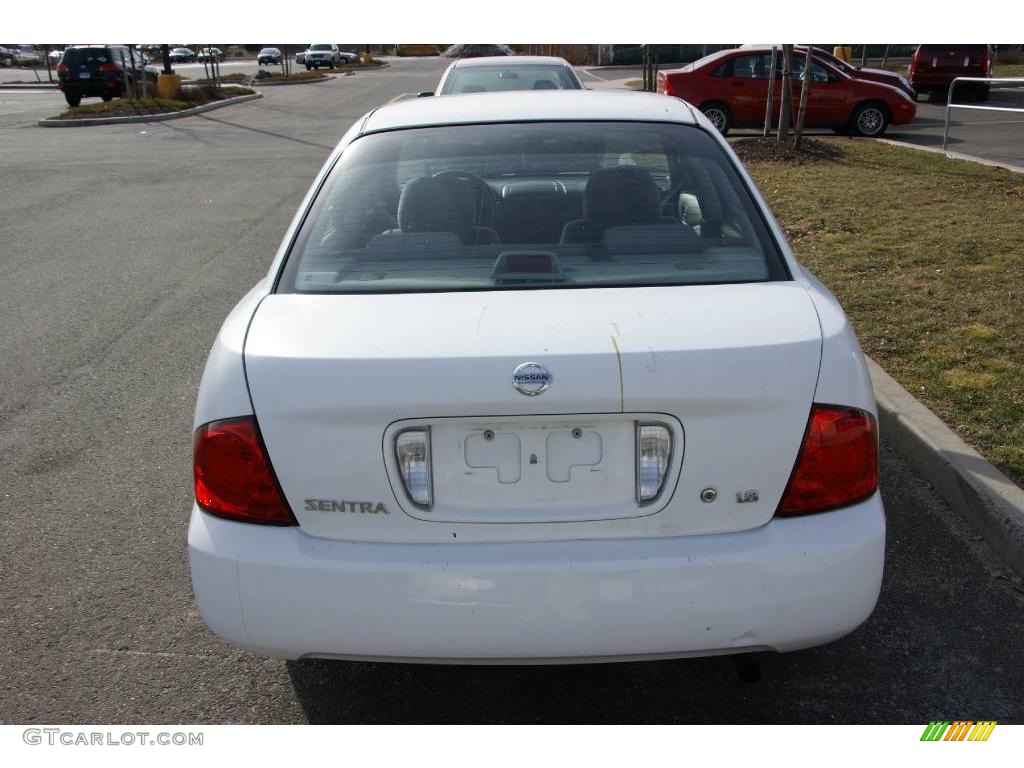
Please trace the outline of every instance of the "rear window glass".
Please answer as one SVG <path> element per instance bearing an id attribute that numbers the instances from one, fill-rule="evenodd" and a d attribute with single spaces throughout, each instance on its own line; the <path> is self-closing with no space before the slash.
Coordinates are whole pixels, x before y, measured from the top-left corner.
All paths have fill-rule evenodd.
<path id="1" fill-rule="evenodd" d="M 919 49 L 921 53 L 934 54 L 947 54 L 952 53 L 960 55 L 973 54 L 982 54 L 987 50 L 987 46 L 982 44 L 949 44 L 945 45 L 939 44 L 922 44 Z"/>
<path id="2" fill-rule="evenodd" d="M 507 66 L 497 65 L 493 66 L 471 66 L 453 69 L 445 82 L 442 93 L 447 94 L 525 90 L 559 90 L 580 89 L 579 83 L 564 66 L 552 65 L 529 65 Z"/>
<path id="3" fill-rule="evenodd" d="M 789 279 L 784 263 L 747 189 L 715 140 L 696 127 L 654 123 L 566 122 L 430 127 L 370 134 L 352 142 L 329 174 L 291 248 L 277 290 L 287 292 L 379 292 L 496 290 L 547 287 L 598 287 L 746 282 Z"/>
<path id="4" fill-rule="evenodd" d="M 63 58 L 63 62 L 68 65 L 97 64 L 108 63 L 111 59 L 111 51 L 107 48 L 72 48 L 65 51 Z"/>

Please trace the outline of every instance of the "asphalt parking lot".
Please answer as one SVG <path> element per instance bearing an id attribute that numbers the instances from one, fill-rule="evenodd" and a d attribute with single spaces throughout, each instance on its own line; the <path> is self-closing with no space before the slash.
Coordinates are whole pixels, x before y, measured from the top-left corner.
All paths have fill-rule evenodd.
<path id="1" fill-rule="evenodd" d="M 880 604 L 864 627 L 834 644 L 794 654 L 761 656 L 761 682 L 742 682 L 730 659 L 561 667 L 451 667 L 313 662 L 289 664 L 236 651 L 205 629 L 192 600 L 185 543 L 191 496 L 191 423 L 195 394 L 208 350 L 227 311 L 265 271 L 296 207 L 326 155 L 352 122 L 372 107 L 408 93 L 432 89 L 447 60 L 396 60 L 386 69 L 300 86 L 267 89 L 263 99 L 176 121 L 67 130 L 37 128 L 35 120 L 58 112 L 64 103 L 58 92 L 0 94 L 0 320 L 4 386 L 0 388 L 0 663 L 0 721 L 84 723 L 473 722 L 907 723 L 960 719 L 1024 722 L 1024 666 L 1020 662 L 1024 620 L 1024 585 L 890 450 L 884 449 L 882 490 L 889 518 L 888 559 Z"/>

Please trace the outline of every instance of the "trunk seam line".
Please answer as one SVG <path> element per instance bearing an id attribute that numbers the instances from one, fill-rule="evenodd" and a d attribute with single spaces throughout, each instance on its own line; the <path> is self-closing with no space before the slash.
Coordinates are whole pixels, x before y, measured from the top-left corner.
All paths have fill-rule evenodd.
<path id="1" fill-rule="evenodd" d="M 624 413 L 624 386 L 621 354 L 616 340 L 614 336 L 610 337 L 615 352 L 618 368 L 618 372 L 620 388 L 620 413 Z"/>

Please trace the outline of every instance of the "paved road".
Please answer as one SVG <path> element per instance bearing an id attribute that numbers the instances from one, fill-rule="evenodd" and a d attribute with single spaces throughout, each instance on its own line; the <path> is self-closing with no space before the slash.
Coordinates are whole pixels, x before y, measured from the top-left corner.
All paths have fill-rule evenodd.
<path id="1" fill-rule="evenodd" d="M 1022 587 L 989 551 L 892 453 L 884 453 L 883 491 L 890 516 L 889 558 L 880 606 L 864 628 L 831 646 L 787 656 L 764 656 L 761 683 L 741 684 L 729 659 L 557 668 L 460 668 L 312 663 L 291 665 L 236 651 L 205 630 L 192 601 L 184 543 L 190 502 L 191 420 L 195 394 L 208 348 L 229 308 L 264 272 L 300 197 L 330 149 L 355 118 L 377 103 L 432 87 L 446 61 L 400 61 L 386 70 L 289 88 L 268 89 L 265 99 L 171 122 L 83 129 L 39 129 L 33 120 L 52 111 L 58 95 L 8 96 L 0 107 L 0 173 L 6 182 L 0 198 L 0 356 L 0 671 L 0 722 L 347 722 L 488 721 L 587 722 L 923 722 L 942 717 L 1024 722 L 1024 669 L 1019 662 L 1024 613 Z"/>
<path id="2" fill-rule="evenodd" d="M 951 119 L 949 150 L 1024 168 L 1024 113 L 1012 113 L 972 110 L 954 110 Z M 924 146 L 941 148 L 946 108 L 944 104 L 931 102 L 922 96 L 918 101 L 916 117 L 911 124 L 891 127 L 886 134 L 886 138 Z M 620 88 L 626 80 L 643 78 L 640 68 L 579 68 L 586 87 L 598 89 Z M 971 104 L 975 106 L 998 106 L 1024 109 L 1024 88 L 1006 89 L 993 89 L 990 100 L 984 104 Z M 761 131 L 735 130 L 729 135 L 758 135 Z M 834 135 L 830 130 L 808 132 Z"/>

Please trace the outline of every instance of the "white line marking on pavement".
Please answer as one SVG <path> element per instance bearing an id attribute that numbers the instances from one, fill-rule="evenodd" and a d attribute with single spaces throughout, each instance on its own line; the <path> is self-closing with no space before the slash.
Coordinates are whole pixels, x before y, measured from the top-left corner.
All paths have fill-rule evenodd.
<path id="1" fill-rule="evenodd" d="M 607 81 L 607 79 L 595 74 L 592 71 L 585 69 L 580 70 L 585 74 L 598 80 Z"/>
<path id="2" fill-rule="evenodd" d="M 1001 125 L 1019 123 L 1024 123 L 1024 119 L 1012 119 L 1010 120 L 977 121 L 957 122 L 951 122 L 951 125 Z"/>

